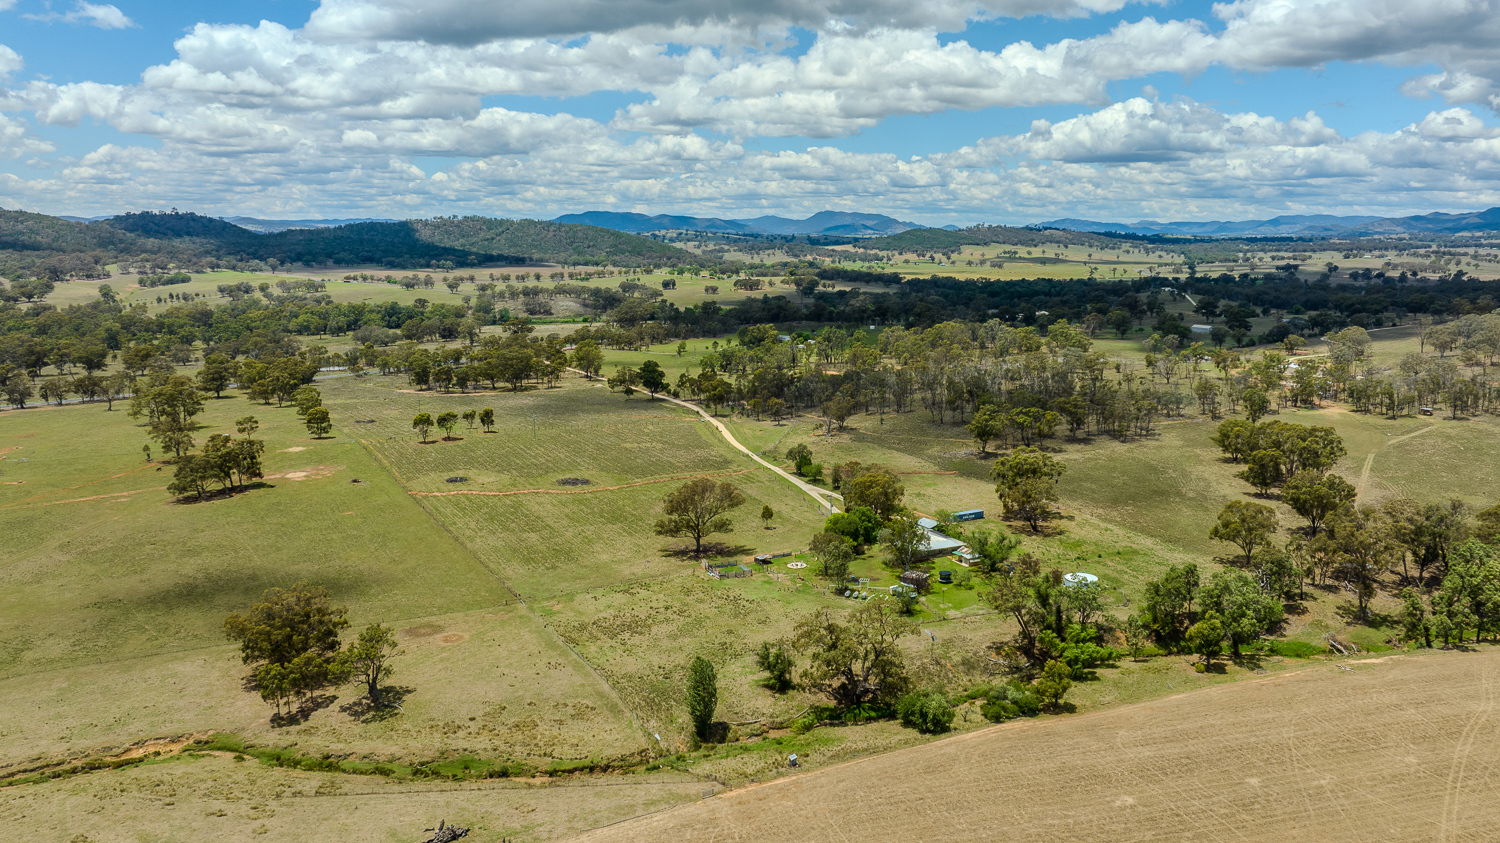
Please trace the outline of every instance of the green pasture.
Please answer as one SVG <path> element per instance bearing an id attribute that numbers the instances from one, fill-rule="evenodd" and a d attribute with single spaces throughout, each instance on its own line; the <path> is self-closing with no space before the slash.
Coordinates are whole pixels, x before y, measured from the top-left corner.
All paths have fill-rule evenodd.
<path id="1" fill-rule="evenodd" d="M 0 768 L 26 757 L 74 754 L 154 736 L 217 728 L 384 756 L 440 752 L 462 743 L 480 751 L 555 758 L 635 752 L 640 736 L 608 687 L 517 603 L 492 570 L 429 514 L 356 438 L 335 382 L 321 384 L 337 426 L 331 439 L 312 440 L 292 410 L 232 398 L 209 400 L 197 438 L 233 430 L 233 419 L 254 413 L 267 446 L 264 486 L 227 498 L 192 504 L 173 503 L 165 488 L 171 468 L 144 461 L 139 448 L 147 438 L 121 408 L 107 413 L 101 404 L 0 412 L 0 530 L 6 550 L 0 566 L 0 745 Z M 400 723 L 365 724 L 338 709 L 360 696 L 352 685 L 303 725 L 270 730 L 267 705 L 240 686 L 244 668 L 221 632 L 224 616 L 252 604 L 265 589 L 306 580 L 328 587 L 356 627 L 378 621 L 398 628 L 406 651 L 398 684 L 412 688 Z"/>
<path id="2" fill-rule="evenodd" d="M 0 675 L 220 642 L 223 616 L 247 605 L 266 588 L 312 578 L 327 586 L 359 616 L 411 617 L 492 605 L 506 598 L 504 590 L 455 540 L 423 515 L 421 509 L 349 434 L 348 421 L 337 414 L 334 436 L 313 441 L 292 408 L 258 405 L 237 397 L 208 401 L 196 439 L 234 430 L 235 418 L 256 415 L 266 445 L 264 486 L 229 498 L 189 504 L 174 503 L 166 491 L 172 468 L 143 461 L 146 434 L 118 403 L 111 413 L 101 403 L 0 413 L 0 449 L 9 449 L 0 465 L 0 528 L 7 546 L 0 572 L 9 586 L 0 595 Z"/>
<path id="3" fill-rule="evenodd" d="M 193 275 L 188 283 L 148 288 L 139 286 L 137 275 L 119 275 L 106 279 L 73 281 L 58 285 L 47 301 L 61 308 L 74 304 L 81 304 L 97 299 L 99 284 L 109 284 L 124 305 L 146 304 L 150 313 L 157 313 L 179 303 L 167 298 L 169 293 L 180 295 L 190 293 L 203 296 L 196 301 L 207 302 L 210 306 L 229 301 L 218 292 L 218 285 L 243 282 L 272 284 L 272 293 L 281 293 L 274 287 L 278 281 L 299 280 L 317 276 L 298 272 L 286 272 L 274 274 L 216 271 Z M 370 302 L 380 303 L 391 301 L 409 305 L 419 298 L 435 303 L 449 301 L 460 304 L 462 296 L 475 294 L 474 285 L 465 283 L 455 294 L 440 283 L 432 289 L 404 289 L 398 285 L 381 282 L 346 282 L 336 279 L 328 279 L 326 293 L 337 303 Z"/>
<path id="4" fill-rule="evenodd" d="M 566 378 L 558 388 L 476 395 L 403 392 L 397 378 L 350 379 L 332 392 L 338 398 L 324 403 L 368 424 L 355 425 L 356 433 L 406 487 L 419 492 L 529 492 L 514 495 L 454 494 L 416 499 L 505 581 L 523 595 L 538 597 L 682 572 L 693 565 L 662 553 L 683 541 L 656 536 L 650 531 L 660 500 L 689 477 L 718 476 L 742 489 L 749 502 L 734 513 L 737 530 L 717 539 L 746 554 L 795 549 L 821 520 L 813 499 L 728 446 L 717 431 L 689 410 L 639 394 L 631 398 L 578 378 Z M 415 413 L 488 408 L 496 410 L 496 433 L 459 428 L 453 440 L 422 445 L 409 425 Z M 759 512 L 767 504 L 777 513 L 773 530 L 761 530 Z M 565 477 L 589 480 L 586 486 L 559 486 Z M 460 484 L 445 481 L 459 476 L 469 478 Z"/>

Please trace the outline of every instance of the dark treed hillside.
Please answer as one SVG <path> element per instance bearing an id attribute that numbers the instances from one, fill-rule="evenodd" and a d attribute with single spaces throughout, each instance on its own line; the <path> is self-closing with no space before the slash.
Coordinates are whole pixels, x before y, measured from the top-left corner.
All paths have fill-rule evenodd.
<path id="1" fill-rule="evenodd" d="M 375 264 L 396 267 L 426 266 L 434 262 L 450 261 L 456 266 L 496 263 L 521 264 L 533 257 L 525 253 L 505 253 L 448 246 L 422 238 L 414 222 L 371 222 L 321 229 L 300 229 L 253 236 L 257 238 L 252 256 L 262 259 L 276 258 L 284 263 L 333 264 Z"/>
<path id="2" fill-rule="evenodd" d="M 375 264 L 396 267 L 426 266 L 434 262 L 449 261 L 457 265 L 484 263 L 522 263 L 530 256 L 523 254 L 502 254 L 447 246 L 422 239 L 411 222 L 373 222 L 318 229 L 296 229 L 262 235 L 217 218 L 173 211 L 127 214 L 96 224 L 92 227 L 121 229 L 168 242 L 189 242 L 202 254 L 231 259 L 277 260 L 285 264 Z"/>
<path id="3" fill-rule="evenodd" d="M 141 212 L 124 214 L 92 224 L 89 228 L 102 230 L 115 229 L 149 238 L 162 240 L 189 239 L 199 239 L 227 246 L 243 244 L 242 248 L 250 249 L 258 236 L 248 230 L 216 218 L 190 213 L 173 212 Z"/>
<path id="4" fill-rule="evenodd" d="M 692 253 L 636 235 L 595 226 L 528 220 L 513 220 L 482 217 L 464 217 L 411 221 L 421 240 L 444 246 L 476 252 L 519 254 L 552 262 L 580 264 L 608 261 L 618 265 L 682 265 L 700 263 L 701 259 Z"/>
<path id="5" fill-rule="evenodd" d="M 392 267 L 424 267 L 447 261 L 458 267 L 493 263 L 518 264 L 532 261 L 625 266 L 692 264 L 701 260 L 691 253 L 638 236 L 590 226 L 471 217 L 395 222 L 365 222 L 326 228 L 288 230 L 262 235 L 217 218 L 177 211 L 132 213 L 89 225 L 34 213 L 0 211 L 0 252 L 29 253 L 32 259 L 85 252 L 129 256 L 150 252 L 202 258 L 277 260 L 286 264 L 374 264 Z"/>
<path id="6" fill-rule="evenodd" d="M 0 251 L 33 252 L 76 252 L 100 250 L 112 251 L 137 249 L 141 247 L 140 239 L 126 231 L 102 226 L 95 226 L 36 213 L 0 209 Z"/>

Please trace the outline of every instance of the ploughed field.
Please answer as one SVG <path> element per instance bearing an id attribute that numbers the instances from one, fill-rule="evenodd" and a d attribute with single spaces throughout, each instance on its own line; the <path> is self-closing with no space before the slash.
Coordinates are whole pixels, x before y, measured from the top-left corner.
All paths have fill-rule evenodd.
<path id="1" fill-rule="evenodd" d="M 1073 717 L 1017 722 L 746 788 L 585 834 L 585 841 L 807 841 L 897 839 L 914 843 L 1005 840 L 1092 841 L 1491 841 L 1500 819 L 1494 791 L 1500 785 L 1499 652 L 1488 650 L 1349 662 L 1350 671 L 1328 664 Z"/>

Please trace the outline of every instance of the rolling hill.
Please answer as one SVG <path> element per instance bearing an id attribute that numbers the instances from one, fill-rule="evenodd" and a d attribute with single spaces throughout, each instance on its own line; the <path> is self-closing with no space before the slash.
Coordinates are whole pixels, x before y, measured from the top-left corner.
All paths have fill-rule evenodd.
<path id="1" fill-rule="evenodd" d="M 674 230 L 727 234 L 793 236 L 802 235 L 864 237 L 882 236 L 920 228 L 917 224 L 898 220 L 885 215 L 853 212 L 823 211 L 802 220 L 770 215 L 747 219 L 730 219 L 597 211 L 559 216 L 555 222 L 591 225 L 634 233 Z"/>
<path id="2" fill-rule="evenodd" d="M 397 268 L 427 267 L 446 260 L 456 267 L 484 264 L 565 263 L 582 265 L 671 266 L 702 262 L 695 254 L 639 236 L 599 227 L 530 220 L 457 217 L 390 222 L 368 221 L 317 227 L 295 227 L 263 234 L 219 218 L 184 212 L 141 212 L 108 217 L 91 223 L 20 211 L 0 210 L 0 253 L 11 253 L 13 261 L 33 262 L 58 254 L 98 253 L 96 259 L 153 254 L 247 260 L 276 260 L 287 263 L 354 265 L 374 264 Z"/>
<path id="3" fill-rule="evenodd" d="M 1317 237 L 1323 236 L 1358 237 L 1403 234 L 1458 234 L 1500 231 L 1500 207 L 1477 212 L 1457 214 L 1440 213 L 1396 218 L 1372 216 L 1285 215 L 1263 220 L 1194 222 L 1190 221 L 1163 222 L 1144 220 L 1133 223 L 1105 222 L 1072 218 L 1057 219 L 1034 224 L 1036 228 L 1058 229 L 1082 232 L 1205 237 L 1265 237 L 1288 236 Z"/>

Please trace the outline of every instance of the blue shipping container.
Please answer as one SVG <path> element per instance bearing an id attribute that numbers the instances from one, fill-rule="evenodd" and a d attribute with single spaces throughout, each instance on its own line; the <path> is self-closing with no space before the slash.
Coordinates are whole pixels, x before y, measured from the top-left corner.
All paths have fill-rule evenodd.
<path id="1" fill-rule="evenodd" d="M 962 522 L 965 521 L 982 520 L 984 516 L 983 510 L 970 510 L 954 513 L 954 520 Z"/>

